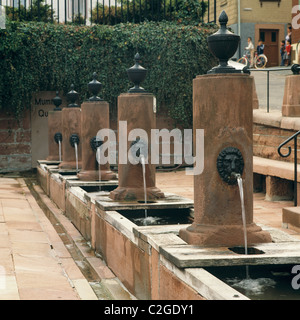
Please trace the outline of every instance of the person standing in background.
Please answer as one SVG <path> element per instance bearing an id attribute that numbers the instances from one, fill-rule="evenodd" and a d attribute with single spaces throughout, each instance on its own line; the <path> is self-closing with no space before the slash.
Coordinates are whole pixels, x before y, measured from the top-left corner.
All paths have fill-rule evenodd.
<path id="1" fill-rule="evenodd" d="M 285 61 L 286 59 L 285 65 L 288 66 L 291 64 L 291 44 L 289 40 L 287 40 L 286 43 L 285 52 L 286 50 L 286 56 L 285 59 L 286 57 Z"/>
<path id="2" fill-rule="evenodd" d="M 285 45 L 287 45 L 287 41 L 289 41 L 291 45 L 292 41 L 292 27 L 290 26 L 289 25 L 288 30 L 285 40 Z"/>
<path id="3" fill-rule="evenodd" d="M 250 37 L 248 37 L 248 46 L 244 48 L 250 52 L 250 67 L 253 67 L 254 55 L 254 46 L 252 42 L 252 38 Z"/>
<path id="4" fill-rule="evenodd" d="M 257 55 L 264 54 L 264 47 L 265 47 L 262 40 L 259 40 L 257 48 Z"/>
<path id="5" fill-rule="evenodd" d="M 284 66 L 285 60 L 285 40 L 282 40 L 280 46 L 280 48 L 281 62 L 280 66 Z"/>

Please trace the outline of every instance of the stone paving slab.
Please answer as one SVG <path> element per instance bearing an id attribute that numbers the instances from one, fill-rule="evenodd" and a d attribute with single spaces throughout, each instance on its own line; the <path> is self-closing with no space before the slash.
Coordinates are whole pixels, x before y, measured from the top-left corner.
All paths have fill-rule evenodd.
<path id="1" fill-rule="evenodd" d="M 86 279 L 71 257 L 65 246 L 48 219 L 38 205 L 28 189 L 23 179 L 7 178 L 0 178 L 0 300 L 95 300 L 97 297 Z"/>
<path id="2" fill-rule="evenodd" d="M 166 258 L 179 268 L 200 267 L 221 266 L 254 265 L 289 264 L 300 264 L 300 242 L 285 242 L 281 243 L 270 243 L 257 245 L 253 246 L 264 254 L 256 254 L 250 255 L 236 254 L 227 247 L 204 247 L 189 245 L 178 245 L 162 247 L 160 251 Z"/>
<path id="3" fill-rule="evenodd" d="M 80 264 L 84 269 L 87 265 L 92 275 L 91 275 L 94 280 L 89 280 L 89 283 L 100 300 L 135 300 L 136 298 L 130 294 L 126 288 L 122 285 L 120 281 L 108 267 L 105 262 L 94 253 L 86 243 L 82 236 L 67 217 L 62 212 L 44 193 L 40 186 L 36 185 L 34 187 L 34 191 L 38 193 L 39 198 L 47 207 L 59 225 L 60 224 L 63 230 L 70 237 L 71 243 L 67 246 L 75 248 L 80 254 L 83 259 L 74 261 L 73 258 L 68 259 L 65 257 L 61 258 L 62 265 L 64 266 L 64 269 L 68 271 L 68 275 L 75 287 L 81 292 L 86 286 L 81 283 L 83 282 L 78 280 L 78 275 L 75 267 Z M 89 293 L 87 292 L 83 297 L 88 297 Z M 73 277 L 76 277 L 75 281 Z"/>

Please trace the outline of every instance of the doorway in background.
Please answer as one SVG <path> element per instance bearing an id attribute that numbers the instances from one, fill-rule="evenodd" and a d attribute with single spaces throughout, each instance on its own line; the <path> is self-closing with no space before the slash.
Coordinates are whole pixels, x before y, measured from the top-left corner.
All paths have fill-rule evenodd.
<path id="1" fill-rule="evenodd" d="M 267 56 L 268 60 L 267 67 L 271 67 L 278 66 L 279 64 L 278 58 L 279 46 L 279 30 L 277 29 L 260 29 L 259 32 L 259 36 L 265 45 L 264 54 Z"/>

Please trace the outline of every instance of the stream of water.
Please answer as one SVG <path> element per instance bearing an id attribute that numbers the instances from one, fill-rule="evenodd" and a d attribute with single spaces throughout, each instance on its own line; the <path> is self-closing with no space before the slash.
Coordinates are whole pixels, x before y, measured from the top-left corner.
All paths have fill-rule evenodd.
<path id="1" fill-rule="evenodd" d="M 247 234 L 246 219 L 245 208 L 244 199 L 243 182 L 243 181 L 240 175 L 239 176 L 238 174 L 237 179 L 239 190 L 241 203 L 242 215 L 243 228 L 244 236 L 244 242 L 245 252 L 246 256 L 248 254 L 248 250 L 247 245 L 248 247 L 247 240 Z"/>
<path id="2" fill-rule="evenodd" d="M 59 150 L 59 159 L 60 163 L 62 160 L 61 157 L 62 159 L 61 154 L 61 142 L 62 141 L 58 140 Z"/>
<path id="3" fill-rule="evenodd" d="M 238 289 L 242 289 L 246 294 L 261 294 L 266 288 L 275 286 L 275 280 L 268 278 L 261 277 L 263 278 L 251 279 L 249 272 L 249 267 L 247 264 L 245 267 L 246 271 L 246 275 L 245 279 L 234 278 L 227 281 L 234 287 Z M 245 255 L 249 254 L 248 253 L 247 229 L 244 198 L 243 181 L 240 175 L 236 176 L 239 189 L 241 203 L 242 215 L 243 228 L 244 236 L 244 241 Z"/>
<path id="4" fill-rule="evenodd" d="M 100 158 L 101 152 L 100 147 L 97 147 L 96 158 L 98 163 L 99 179 L 99 191 L 101 191 L 101 163 Z"/>
<path id="5" fill-rule="evenodd" d="M 76 173 L 78 173 L 78 147 L 76 141 L 74 144 L 75 151 L 76 165 Z"/>
<path id="6" fill-rule="evenodd" d="M 145 159 L 144 155 L 142 155 L 140 156 L 141 162 L 143 175 L 143 179 L 144 195 L 144 201 L 146 205 L 147 203 L 147 193 L 146 184 L 145 167 Z M 145 221 L 146 223 L 147 215 L 147 209 L 145 209 Z"/>

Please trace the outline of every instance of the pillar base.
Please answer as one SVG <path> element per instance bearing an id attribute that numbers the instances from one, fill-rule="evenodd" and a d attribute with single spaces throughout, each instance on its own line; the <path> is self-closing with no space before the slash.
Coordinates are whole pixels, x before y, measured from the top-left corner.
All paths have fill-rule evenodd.
<path id="1" fill-rule="evenodd" d="M 286 117 L 300 117 L 300 105 L 282 105 L 282 115 Z"/>
<path id="2" fill-rule="evenodd" d="M 59 161 L 59 156 L 50 155 L 45 159 L 48 161 Z"/>
<path id="3" fill-rule="evenodd" d="M 110 196 L 109 196 L 112 200 L 119 201 L 123 200 L 126 201 L 137 201 L 135 200 L 144 201 L 145 196 L 143 188 L 136 188 L 122 187 L 118 187 L 118 188 L 110 192 Z M 154 200 L 164 198 L 164 193 L 159 189 L 155 187 L 150 187 L 146 189 L 147 195 L 147 200 Z"/>
<path id="4" fill-rule="evenodd" d="M 85 171 L 80 171 L 77 175 L 79 179 L 79 180 L 86 181 L 99 181 L 99 171 L 93 170 L 83 170 Z M 101 181 L 116 180 L 117 178 L 116 174 L 111 171 L 101 170 L 101 176 L 100 174 L 101 180 Z"/>
<path id="5" fill-rule="evenodd" d="M 179 232 L 179 236 L 187 243 L 193 245 L 224 246 L 244 246 L 244 231 L 242 225 L 196 225 L 192 224 L 192 225 L 185 229 L 181 229 Z M 268 232 L 264 231 L 258 226 L 253 223 L 247 225 L 247 242 L 248 246 L 260 243 L 267 243 L 272 242 L 272 238 Z"/>
<path id="6" fill-rule="evenodd" d="M 300 83 L 300 75 L 289 75 L 291 76 L 286 76 L 285 83 L 284 93 L 282 107 L 282 116 L 289 117 L 299 117 L 300 115 L 300 101 L 299 88 L 298 90 Z"/>
<path id="7" fill-rule="evenodd" d="M 59 169 L 65 169 L 76 170 L 76 161 L 64 161 L 58 165 Z M 78 163 L 78 168 L 79 170 L 82 166 L 82 162 L 80 160 Z"/>

